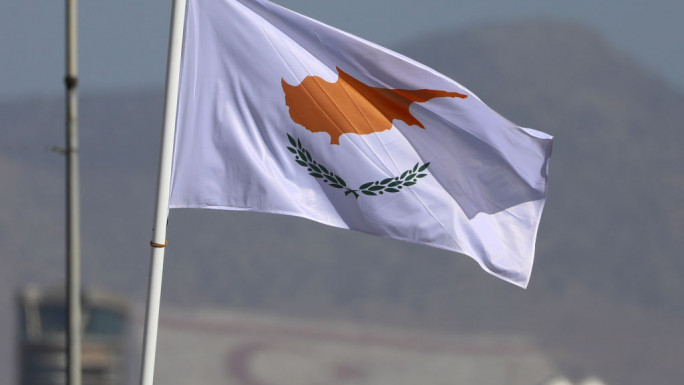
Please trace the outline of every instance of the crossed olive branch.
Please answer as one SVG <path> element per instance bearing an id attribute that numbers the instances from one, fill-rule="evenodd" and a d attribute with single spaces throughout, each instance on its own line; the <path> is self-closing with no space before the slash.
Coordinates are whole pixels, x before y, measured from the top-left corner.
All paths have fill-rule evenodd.
<path id="1" fill-rule="evenodd" d="M 287 146 L 288 150 L 295 155 L 295 161 L 301 166 L 307 169 L 310 175 L 321 180 L 327 185 L 336 189 L 345 189 L 345 196 L 353 194 L 356 199 L 362 194 L 370 196 L 381 195 L 385 193 L 398 193 L 402 188 L 415 185 L 420 178 L 424 178 L 427 174 L 421 172 L 426 171 L 430 164 L 429 162 L 424 164 L 416 163 L 413 168 L 406 170 L 399 176 L 392 177 L 377 181 L 368 182 L 360 185 L 357 189 L 348 188 L 346 182 L 339 176 L 330 171 L 323 165 L 314 160 L 309 151 L 305 149 L 299 139 L 296 140 L 288 134 L 288 139 L 292 147 Z"/>

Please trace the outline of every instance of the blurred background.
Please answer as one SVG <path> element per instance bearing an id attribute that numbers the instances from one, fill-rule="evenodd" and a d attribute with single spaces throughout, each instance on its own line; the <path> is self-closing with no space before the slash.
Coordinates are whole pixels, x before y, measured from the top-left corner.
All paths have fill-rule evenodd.
<path id="1" fill-rule="evenodd" d="M 282 5 L 413 57 L 458 81 L 511 121 L 555 135 L 549 196 L 539 232 L 535 268 L 527 291 L 488 275 L 466 256 L 330 228 L 295 218 L 247 213 L 176 210 L 170 216 L 157 367 L 157 384 L 306 385 L 339 384 L 547 384 L 678 384 L 684 376 L 684 254 L 684 45 L 683 2 L 672 0 L 631 1 L 581 0 L 571 2 L 483 0 L 478 2 L 385 0 L 277 0 Z M 83 274 L 88 352 L 90 383 L 137 383 L 162 110 L 170 0 L 80 2 L 80 111 Z M 0 384 L 20 384 L 20 368 L 32 354 L 28 342 L 60 336 L 60 295 L 64 281 L 65 192 L 64 157 L 52 148 L 64 145 L 64 6 L 62 2 L 2 1 L 0 7 Z"/>

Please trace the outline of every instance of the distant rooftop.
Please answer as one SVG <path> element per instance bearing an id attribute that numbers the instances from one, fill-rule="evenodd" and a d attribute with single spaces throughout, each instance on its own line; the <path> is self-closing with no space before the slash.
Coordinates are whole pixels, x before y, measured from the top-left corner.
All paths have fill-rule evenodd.
<path id="1" fill-rule="evenodd" d="M 327 322 L 299 319 L 271 315 L 209 309 L 198 311 L 181 311 L 164 308 L 161 316 L 156 370 L 157 382 L 167 384 L 201 383 L 206 384 L 278 385 L 341 384 L 443 385 L 462 384 L 493 385 L 537 385 L 554 376 L 558 371 L 540 349 L 524 336 L 509 334 L 484 334 L 468 335 L 448 333 L 436 333 L 347 323 Z"/>

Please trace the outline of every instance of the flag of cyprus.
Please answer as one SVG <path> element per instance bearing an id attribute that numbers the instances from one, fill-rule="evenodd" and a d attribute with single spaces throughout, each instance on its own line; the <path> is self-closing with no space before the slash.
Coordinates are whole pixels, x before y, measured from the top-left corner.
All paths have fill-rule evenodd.
<path id="1" fill-rule="evenodd" d="M 454 251 L 474 258 L 486 271 L 521 287 L 527 286 L 533 264 L 536 235 L 547 192 L 547 171 L 553 138 L 541 132 L 520 127 L 500 116 L 462 85 L 419 63 L 394 52 L 264 0 L 189 0 L 186 11 L 170 201 L 170 208 L 198 208 L 255 211 L 297 216 L 333 226 Z"/>

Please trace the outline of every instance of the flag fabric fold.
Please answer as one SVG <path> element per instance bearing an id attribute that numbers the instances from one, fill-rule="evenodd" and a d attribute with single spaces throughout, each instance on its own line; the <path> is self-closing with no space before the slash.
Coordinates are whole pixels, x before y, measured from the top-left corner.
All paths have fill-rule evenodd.
<path id="1" fill-rule="evenodd" d="M 519 127 L 497 114 L 465 87 L 429 68 L 392 51 L 264 0 L 187 0 L 170 201 L 170 208 L 200 208 L 255 211 L 292 215 L 334 226 L 468 254 L 490 273 L 519 286 L 527 287 L 533 263 L 536 235 L 547 192 L 548 166 L 553 138 L 536 130 Z"/>

